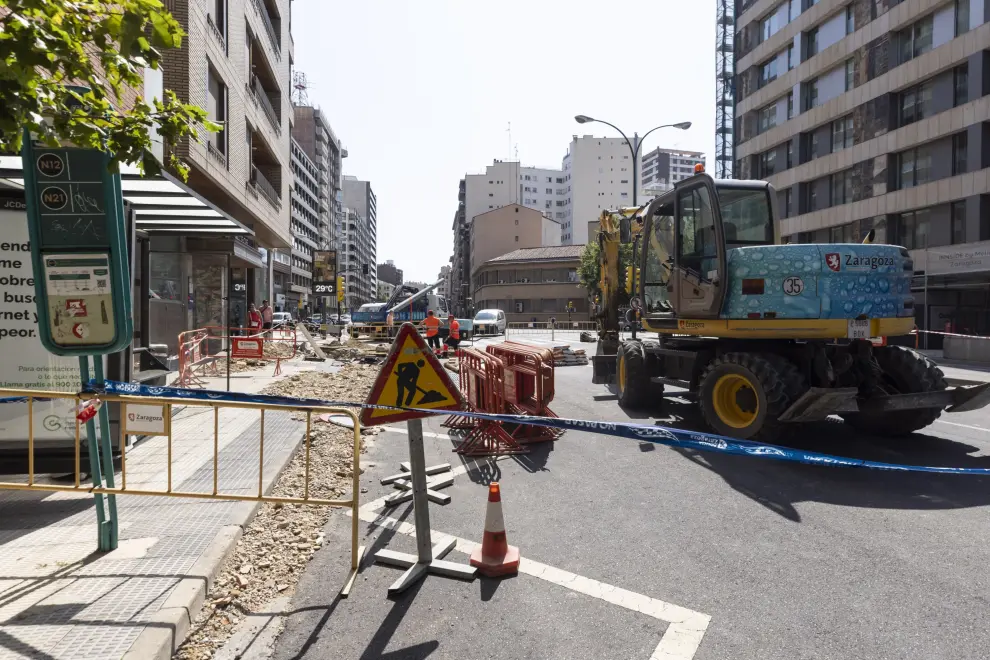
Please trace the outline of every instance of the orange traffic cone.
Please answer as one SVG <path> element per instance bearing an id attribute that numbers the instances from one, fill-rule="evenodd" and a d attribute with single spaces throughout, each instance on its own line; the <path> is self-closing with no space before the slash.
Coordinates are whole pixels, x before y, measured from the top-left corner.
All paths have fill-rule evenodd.
<path id="1" fill-rule="evenodd" d="M 502 511 L 499 484 L 494 482 L 490 484 L 483 540 L 482 545 L 473 551 L 470 558 L 470 564 L 478 569 L 480 573 L 489 577 L 496 577 L 518 573 L 520 557 L 518 548 L 507 544 Z"/>

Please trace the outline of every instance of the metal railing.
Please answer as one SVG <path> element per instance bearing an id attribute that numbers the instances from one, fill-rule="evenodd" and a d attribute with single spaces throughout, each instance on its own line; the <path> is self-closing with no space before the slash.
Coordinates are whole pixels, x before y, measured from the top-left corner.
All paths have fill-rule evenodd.
<path id="1" fill-rule="evenodd" d="M 28 423 L 28 473 L 26 482 L 0 481 L 0 490 L 48 492 L 70 492 L 114 496 L 124 495 L 241 501 L 345 507 L 351 508 L 351 571 L 340 594 L 347 595 L 355 579 L 363 548 L 359 547 L 359 514 L 361 430 L 359 417 L 352 410 L 328 406 L 268 404 L 183 398 L 178 402 L 183 406 L 195 406 L 213 409 L 213 424 L 212 489 L 204 491 L 178 490 L 173 482 L 173 439 L 171 421 L 171 406 L 177 403 L 175 398 L 100 393 L 97 398 L 104 404 L 119 403 L 122 428 L 120 435 L 120 486 L 113 486 L 114 480 L 108 477 L 105 485 L 83 485 L 82 478 L 85 472 L 81 463 L 81 423 L 76 416 L 74 436 L 74 480 L 70 483 L 39 482 L 35 470 L 35 431 L 34 416 L 36 403 L 57 400 L 71 401 L 77 411 L 95 394 L 0 388 L 0 398 L 11 398 L 6 403 L 26 403 Z M 349 417 L 353 425 L 352 493 L 350 499 L 324 499 L 310 496 L 311 469 L 310 462 L 312 417 L 325 413 Z M 265 494 L 264 466 L 265 462 L 265 411 L 305 413 L 306 431 L 304 439 L 304 477 L 302 497 L 273 496 Z M 221 407 L 259 411 L 258 474 L 257 490 L 253 492 L 223 492 L 220 483 L 220 457 L 219 424 Z M 159 435 L 166 436 L 166 466 L 149 479 L 145 470 L 140 471 L 138 486 L 128 485 L 126 437 L 128 433 L 128 405 L 161 407 L 164 427 Z M 157 484 L 164 472 L 164 488 Z"/>
<path id="2" fill-rule="evenodd" d="M 280 40 L 271 22 L 267 9 L 264 5 L 263 0 L 252 0 L 252 3 L 261 20 L 265 27 L 267 34 L 272 46 L 276 58 L 281 59 L 281 47 Z"/>
<path id="3" fill-rule="evenodd" d="M 226 54 L 227 48 L 225 37 L 214 21 L 212 16 L 208 13 L 207 18 L 207 22 L 211 32 L 213 33 L 215 39 L 220 43 L 221 47 Z"/>
<path id="4" fill-rule="evenodd" d="M 207 147 L 209 155 L 225 169 L 227 169 L 227 159 L 225 154 L 221 152 L 217 146 L 214 143 L 212 139 L 208 138 Z"/>
<path id="5" fill-rule="evenodd" d="M 250 182 L 252 187 L 269 201 L 275 208 L 281 208 L 280 196 L 274 186 L 262 173 L 257 167 L 252 165 L 251 176 Z"/>
<path id="6" fill-rule="evenodd" d="M 263 111 L 277 135 L 281 135 L 281 126 L 278 114 L 275 109 L 270 100 L 267 92 L 261 84 L 257 76 L 252 74 L 248 85 L 251 96 L 256 103 Z"/>

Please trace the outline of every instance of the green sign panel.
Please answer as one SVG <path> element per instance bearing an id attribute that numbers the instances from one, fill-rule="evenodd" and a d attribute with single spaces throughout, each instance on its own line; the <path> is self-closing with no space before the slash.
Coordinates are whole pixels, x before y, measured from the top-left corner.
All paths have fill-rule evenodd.
<path id="1" fill-rule="evenodd" d="M 120 351 L 129 344 L 133 333 L 130 284 L 120 177 L 108 171 L 109 155 L 101 151 L 66 147 L 45 148 L 25 139 L 22 154 L 40 338 L 50 352 L 60 355 L 97 355 Z"/>

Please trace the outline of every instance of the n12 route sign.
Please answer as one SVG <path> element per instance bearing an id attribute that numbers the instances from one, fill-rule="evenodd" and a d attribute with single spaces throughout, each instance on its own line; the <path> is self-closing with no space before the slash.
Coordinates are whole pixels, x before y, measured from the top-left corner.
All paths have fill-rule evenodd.
<path id="1" fill-rule="evenodd" d="M 26 133 L 22 152 L 26 200 L 40 339 L 49 352 L 59 355 L 99 355 L 120 351 L 130 344 L 133 333 L 130 286 L 120 176 L 109 171 L 110 155 L 97 150 L 62 147 L 50 148 L 35 144 Z"/>

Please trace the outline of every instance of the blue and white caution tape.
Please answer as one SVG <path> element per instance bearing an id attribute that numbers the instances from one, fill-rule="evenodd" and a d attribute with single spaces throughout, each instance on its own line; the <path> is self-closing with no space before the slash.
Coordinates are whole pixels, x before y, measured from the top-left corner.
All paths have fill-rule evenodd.
<path id="1" fill-rule="evenodd" d="M 390 406 L 375 406 L 345 401 L 334 401 L 206 390 L 194 390 L 108 381 L 102 384 L 90 381 L 95 392 L 104 391 L 109 394 L 166 398 L 180 400 L 221 401 L 294 407 L 305 406 L 372 408 L 386 410 L 411 410 L 429 415 L 454 414 L 468 418 L 569 430 L 591 431 L 596 433 L 662 445 L 728 454 L 753 456 L 806 464 L 866 468 L 894 471 L 990 476 L 990 468 L 963 468 L 905 465 L 842 457 L 745 440 L 734 439 L 714 434 L 639 424 L 500 414 L 492 414 L 463 411 L 442 411 L 414 408 L 398 408 Z"/>

